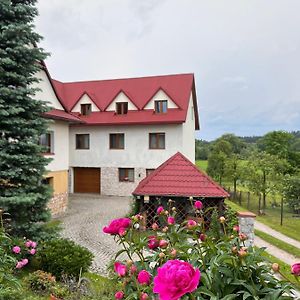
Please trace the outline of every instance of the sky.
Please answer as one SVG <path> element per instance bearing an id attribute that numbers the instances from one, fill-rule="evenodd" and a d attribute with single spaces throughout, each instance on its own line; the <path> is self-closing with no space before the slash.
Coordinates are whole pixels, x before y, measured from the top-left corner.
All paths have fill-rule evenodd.
<path id="1" fill-rule="evenodd" d="M 300 130 L 300 0 L 129 0 L 38 0 L 39 16 L 36 20 L 37 31 L 45 38 L 40 45 L 52 55 L 46 61 L 52 77 L 61 81 L 94 80 L 184 73 L 194 73 L 195 77 L 201 130 L 197 132 L 197 138 L 208 140 L 212 140 L 227 132 L 242 136 L 262 135 L 273 130 Z"/>

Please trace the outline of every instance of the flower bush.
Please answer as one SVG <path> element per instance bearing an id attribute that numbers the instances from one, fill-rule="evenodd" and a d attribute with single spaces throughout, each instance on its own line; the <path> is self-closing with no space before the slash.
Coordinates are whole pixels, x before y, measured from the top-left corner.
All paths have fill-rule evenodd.
<path id="1" fill-rule="evenodd" d="M 195 217 L 180 223 L 176 223 L 176 208 L 168 207 L 168 211 L 160 205 L 157 209 L 158 222 L 152 225 L 152 232 L 148 234 L 137 229 L 143 224 L 143 218 L 140 214 L 126 219 L 124 227 L 124 219 L 117 219 L 112 221 L 109 226 L 104 228 L 104 232 L 113 235 L 115 240 L 122 248 L 116 255 L 114 266 L 114 277 L 122 284 L 122 288 L 115 295 L 115 299 L 137 299 L 141 300 L 150 299 L 172 300 L 187 299 L 290 299 L 291 285 L 287 282 L 276 279 L 273 273 L 271 264 L 262 256 L 263 249 L 256 249 L 252 247 L 246 247 L 245 243 L 247 236 L 241 232 L 237 224 L 231 224 L 226 215 L 219 217 L 215 217 L 213 233 L 204 222 L 208 212 L 202 210 L 202 204 L 199 200 L 194 203 Z M 127 253 L 127 260 L 120 261 L 120 255 Z M 299 270 L 297 265 L 292 270 L 296 275 Z M 164 224 L 160 228 L 158 224 Z"/>

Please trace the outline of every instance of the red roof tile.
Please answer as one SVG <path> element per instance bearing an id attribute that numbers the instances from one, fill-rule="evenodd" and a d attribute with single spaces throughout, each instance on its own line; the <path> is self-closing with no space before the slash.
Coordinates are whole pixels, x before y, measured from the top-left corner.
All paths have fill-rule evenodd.
<path id="1" fill-rule="evenodd" d="M 43 114 L 44 117 L 46 118 L 63 120 L 65 121 L 79 123 L 83 123 L 83 121 L 76 116 L 72 114 L 66 112 L 62 110 L 54 109 L 51 110 Z"/>
<path id="2" fill-rule="evenodd" d="M 201 171 L 183 155 L 179 152 L 178 152 L 170 158 L 144 179 L 139 184 L 132 195 L 166 196 L 185 196 L 210 197 L 225 198 L 230 195 L 220 186 L 216 183 L 207 175 Z"/>
<path id="3" fill-rule="evenodd" d="M 133 112 L 126 117 L 126 124 L 136 124 L 137 120 L 142 120 L 146 123 L 180 123 L 185 122 L 187 113 L 191 91 L 193 93 L 195 114 L 195 119 L 196 129 L 199 129 L 199 122 L 198 117 L 194 78 L 194 74 L 177 74 L 175 75 L 156 76 L 148 77 L 90 81 L 64 83 L 52 79 L 52 82 L 59 97 L 68 111 L 71 111 L 83 94 L 87 94 L 102 112 L 94 113 L 88 116 L 82 117 L 87 124 L 104 124 L 105 120 L 109 119 L 109 124 L 119 123 L 119 116 L 110 121 L 111 113 L 104 111 L 120 92 L 125 93 L 127 97 L 131 100 L 138 109 L 139 117 Z M 147 112 L 141 111 L 145 106 L 161 88 L 177 105 L 179 109 L 169 109 L 167 113 L 163 114 L 159 117 L 152 113 L 152 111 Z"/>

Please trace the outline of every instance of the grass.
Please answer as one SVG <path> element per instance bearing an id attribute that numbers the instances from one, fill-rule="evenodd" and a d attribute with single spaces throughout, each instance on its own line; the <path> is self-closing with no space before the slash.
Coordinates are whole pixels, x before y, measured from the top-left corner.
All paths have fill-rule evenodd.
<path id="1" fill-rule="evenodd" d="M 255 235 L 256 235 L 264 240 L 269 243 L 291 254 L 299 258 L 300 258 L 300 249 L 296 247 L 282 241 L 259 230 L 255 230 Z"/>
<path id="2" fill-rule="evenodd" d="M 207 167 L 208 163 L 208 161 L 206 160 L 197 160 L 196 162 L 196 166 L 202 170 L 202 171 L 206 172 Z"/>

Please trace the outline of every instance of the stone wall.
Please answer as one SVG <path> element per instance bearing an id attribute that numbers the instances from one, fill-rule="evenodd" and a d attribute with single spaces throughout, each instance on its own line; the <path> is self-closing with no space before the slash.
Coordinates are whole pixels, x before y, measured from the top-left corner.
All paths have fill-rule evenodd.
<path id="1" fill-rule="evenodd" d="M 68 193 L 61 193 L 59 194 L 55 194 L 49 202 L 48 204 L 48 208 L 51 210 L 52 216 L 56 216 L 66 211 L 68 204 Z"/>
<path id="2" fill-rule="evenodd" d="M 240 229 L 240 233 L 244 233 L 248 238 L 245 242 L 245 244 L 248 248 L 248 246 L 253 246 L 254 244 L 254 224 L 256 215 L 250 212 L 238 212 L 239 225 Z"/>
<path id="3" fill-rule="evenodd" d="M 119 182 L 119 177 L 118 168 L 108 167 L 102 167 L 101 170 L 101 194 L 103 195 L 120 196 L 130 196 L 134 190 L 141 180 L 145 178 L 146 174 L 146 169 L 144 168 L 135 168 L 134 181 L 135 182 Z"/>

